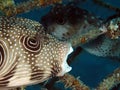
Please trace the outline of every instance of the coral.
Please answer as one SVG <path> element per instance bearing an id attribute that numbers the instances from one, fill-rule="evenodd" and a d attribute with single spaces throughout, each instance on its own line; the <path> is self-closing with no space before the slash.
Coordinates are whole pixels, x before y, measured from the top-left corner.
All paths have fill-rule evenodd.
<path id="1" fill-rule="evenodd" d="M 103 80 L 99 85 L 96 90 L 109 90 L 113 88 L 115 86 L 120 83 L 120 68 L 117 68 L 114 72 L 106 77 L 107 78 Z"/>
<path id="2" fill-rule="evenodd" d="M 4 10 L 11 7 L 15 7 L 13 6 L 15 5 L 14 0 L 0 0 L 0 15 L 6 14 L 2 11 Z"/>
<path id="3" fill-rule="evenodd" d="M 12 88 L 8 90 L 26 90 L 24 86 L 17 88 Z"/>
<path id="4" fill-rule="evenodd" d="M 78 79 L 80 78 L 76 78 L 68 73 L 66 74 L 62 77 L 60 77 L 60 82 L 63 82 L 65 84 L 65 88 L 72 88 L 72 90 L 89 90 L 91 89 L 84 84 L 83 83 L 83 82 Z"/>
<path id="5" fill-rule="evenodd" d="M 115 7 L 111 5 L 108 3 L 106 3 L 101 0 L 93 0 L 95 3 L 99 5 L 110 9 L 117 12 L 120 12 L 120 8 Z"/>
<path id="6" fill-rule="evenodd" d="M 101 82 L 100 83 L 97 87 L 92 90 L 109 90 L 113 88 L 115 86 L 120 83 L 120 68 L 116 68 L 118 69 L 114 70 L 114 72 L 109 75 Z M 66 74 L 62 77 L 58 78 L 61 79 L 59 81 L 64 83 L 66 89 L 67 88 L 72 88 L 72 90 L 91 90 L 90 87 L 86 86 L 79 78 L 76 78 L 68 73 Z"/>
<path id="7" fill-rule="evenodd" d="M 0 0 L 0 10 L 2 10 L 7 7 L 10 7 L 15 5 L 14 0 Z"/>
<path id="8" fill-rule="evenodd" d="M 107 31 L 106 36 L 107 34 L 109 38 L 110 37 L 112 39 L 118 39 L 120 35 L 120 18 L 116 18 L 112 19 L 108 22 L 107 23 L 106 27 L 107 25 Z"/>
<path id="9" fill-rule="evenodd" d="M 3 2 L 2 1 L 3 6 L 1 6 L 0 10 L 7 16 L 14 16 L 21 13 L 27 12 L 35 8 L 37 8 L 45 6 L 56 3 L 61 2 L 61 0 L 30 0 L 26 2 L 24 2 L 20 4 L 16 5 L 12 4 L 12 6 L 10 3 L 10 6 L 8 2 L 10 2 L 5 0 L 8 4 L 6 5 L 3 4 L 4 3 L 6 2 Z"/>

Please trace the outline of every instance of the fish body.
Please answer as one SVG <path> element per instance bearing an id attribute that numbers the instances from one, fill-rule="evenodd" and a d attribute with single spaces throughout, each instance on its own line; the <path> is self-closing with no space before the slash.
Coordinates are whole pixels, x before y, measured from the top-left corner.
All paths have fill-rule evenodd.
<path id="1" fill-rule="evenodd" d="M 118 58 L 120 58 L 120 51 L 119 47 L 120 43 L 120 39 L 111 39 L 104 34 L 100 36 L 93 40 L 92 40 L 85 44 L 81 46 L 82 48 L 91 54 L 102 57 Z"/>
<path id="2" fill-rule="evenodd" d="M 71 70 L 71 68 L 66 62 L 67 56 L 72 52 L 72 48 L 69 42 L 63 42 L 58 40 L 52 36 L 46 33 L 45 33 L 44 29 L 40 23 L 27 19 L 12 17 L 0 17 L 0 87 L 16 87 L 21 86 L 34 84 L 42 82 L 52 77 L 58 76 L 62 76 L 63 75 Z"/>
<path id="3" fill-rule="evenodd" d="M 120 34 L 120 18 L 118 17 L 119 18 L 114 18 L 109 21 L 110 22 L 105 23 L 106 29 L 107 27 L 107 32 L 102 35 L 101 35 L 93 40 L 92 40 L 89 42 L 81 46 L 84 48 L 84 49 L 90 53 L 95 55 L 98 56 L 106 57 L 117 58 L 117 59 L 120 58 L 120 47 L 119 49 L 120 41 L 120 36 L 119 38 Z"/>
<path id="4" fill-rule="evenodd" d="M 81 37 L 85 35 L 87 35 L 87 37 L 91 38 L 92 36 L 92 40 L 93 39 L 100 35 L 104 33 L 103 31 L 102 33 L 100 29 L 104 26 L 102 24 L 102 20 L 100 20 L 93 15 L 87 11 L 76 6 L 77 5 L 71 4 L 65 5 L 59 4 L 52 8 L 52 9 L 47 15 L 43 16 L 41 22 L 47 29 L 46 31 L 57 38 L 58 39 L 64 41 L 68 41 L 68 40 L 73 38 L 77 36 L 81 36 Z M 94 31 L 98 32 L 99 34 L 94 37 Z"/>
<path id="5" fill-rule="evenodd" d="M 96 17 L 92 14 L 91 14 L 87 11 L 78 7 L 75 6 L 77 5 L 71 5 L 69 4 L 64 6 L 62 5 L 56 5 L 56 7 L 53 7 L 53 9 L 47 15 L 43 17 L 43 26 L 44 24 L 47 28 L 48 32 L 57 38 L 61 40 L 65 40 L 69 41 L 69 38 L 71 41 L 76 39 L 76 37 L 80 37 L 82 38 L 77 40 L 78 42 L 80 41 L 84 43 L 77 43 L 80 45 L 76 45 L 77 47 L 80 46 L 85 50 L 90 53 L 97 56 L 106 57 L 120 57 L 120 52 L 119 48 L 120 42 L 118 37 L 120 35 L 120 31 L 118 34 L 116 30 L 117 28 L 119 32 L 120 30 L 120 25 L 116 25 L 120 23 L 120 19 L 114 19 L 109 21 L 113 21 L 113 23 L 112 24 L 108 23 L 110 22 L 104 23 L 104 20 L 102 20 Z M 118 38 L 118 39 L 112 39 L 112 38 L 107 35 L 110 30 L 108 30 L 109 26 L 108 28 L 109 25 L 112 33 L 112 30 L 116 33 L 114 33 L 112 35 L 113 38 Z M 97 32 L 99 33 L 97 34 L 93 32 L 95 30 Z M 87 39 L 85 38 L 91 38 L 89 39 L 85 40 Z M 114 27 L 115 30 L 113 30 Z M 100 32 L 101 31 L 103 32 Z"/>

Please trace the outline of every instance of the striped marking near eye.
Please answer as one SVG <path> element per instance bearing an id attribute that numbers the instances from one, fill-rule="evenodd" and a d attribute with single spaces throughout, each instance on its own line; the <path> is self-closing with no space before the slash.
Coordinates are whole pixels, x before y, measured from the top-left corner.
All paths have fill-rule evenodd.
<path id="1" fill-rule="evenodd" d="M 40 40 L 36 40 L 35 38 L 32 38 L 28 36 L 23 35 L 25 36 L 23 36 L 20 38 L 20 42 L 21 42 L 25 50 L 26 50 L 33 53 L 39 53 L 41 49 L 41 44 Z"/>

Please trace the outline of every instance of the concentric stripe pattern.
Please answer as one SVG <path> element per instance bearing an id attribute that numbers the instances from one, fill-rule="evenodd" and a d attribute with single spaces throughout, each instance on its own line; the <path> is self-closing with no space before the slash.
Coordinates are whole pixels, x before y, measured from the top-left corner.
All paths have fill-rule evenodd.
<path id="1" fill-rule="evenodd" d="M 39 53 L 41 48 L 41 44 L 40 40 L 36 40 L 36 38 L 32 38 L 26 35 L 22 36 L 22 38 L 21 36 L 20 41 L 23 45 L 24 49 L 30 52 L 35 53 Z"/>

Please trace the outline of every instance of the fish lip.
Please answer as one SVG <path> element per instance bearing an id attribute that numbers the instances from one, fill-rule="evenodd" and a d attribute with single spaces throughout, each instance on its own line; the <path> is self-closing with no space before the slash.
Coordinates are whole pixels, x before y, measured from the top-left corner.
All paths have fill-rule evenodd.
<path id="1" fill-rule="evenodd" d="M 70 43 L 68 43 L 69 49 L 64 59 L 63 60 L 62 64 L 61 65 L 61 71 L 56 75 L 58 76 L 62 76 L 66 73 L 70 72 L 72 69 L 72 67 L 68 65 L 67 60 L 68 55 L 73 52 L 73 49 Z"/>
<path id="2" fill-rule="evenodd" d="M 64 62 L 65 63 L 61 65 L 62 67 L 61 73 L 60 71 L 56 76 L 59 76 L 57 77 L 62 76 L 66 73 L 70 72 L 72 69 L 72 67 L 67 64 L 67 61 L 66 63 Z"/>

